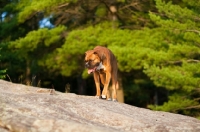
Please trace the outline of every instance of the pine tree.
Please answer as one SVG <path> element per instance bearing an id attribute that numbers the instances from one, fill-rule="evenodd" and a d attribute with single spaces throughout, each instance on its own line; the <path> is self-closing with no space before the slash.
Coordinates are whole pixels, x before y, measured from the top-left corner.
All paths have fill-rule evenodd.
<path id="1" fill-rule="evenodd" d="M 200 83 L 200 45 L 199 46 L 200 39 L 199 35 L 200 31 L 200 26 L 199 22 L 200 20 L 199 9 L 200 3 L 196 2 L 192 0 L 190 2 L 186 1 L 183 1 L 182 6 L 173 4 L 172 2 L 165 3 L 164 1 L 160 0 L 156 0 L 156 6 L 160 12 L 158 14 L 150 13 L 151 19 L 155 22 L 157 26 L 157 30 L 162 31 L 162 34 L 159 35 L 163 37 L 161 41 L 156 42 L 162 44 L 157 50 L 156 52 L 150 52 L 148 56 L 150 56 L 149 60 L 152 63 L 145 64 L 145 68 L 144 72 L 151 78 L 158 87 L 164 87 L 169 90 L 169 101 L 165 103 L 161 106 L 150 106 L 148 107 L 156 110 L 160 110 L 186 114 L 186 115 L 199 116 L 199 111 L 200 105 L 199 99 L 200 91 L 199 93 Z"/>

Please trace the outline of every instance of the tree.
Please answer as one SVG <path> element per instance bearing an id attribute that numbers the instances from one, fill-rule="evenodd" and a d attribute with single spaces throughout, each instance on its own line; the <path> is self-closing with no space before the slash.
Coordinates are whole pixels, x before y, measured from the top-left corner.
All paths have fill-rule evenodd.
<path id="1" fill-rule="evenodd" d="M 200 72 L 199 68 L 200 64 L 200 39 L 199 35 L 200 27 L 199 20 L 200 22 L 199 9 L 200 3 L 193 1 L 189 2 L 185 0 L 181 3 L 182 7 L 180 5 L 176 5 L 171 2 L 166 3 L 160 0 L 156 0 L 156 6 L 160 12 L 158 14 L 150 13 L 151 18 L 157 25 L 156 32 L 161 31 L 163 33 L 159 35 L 163 37 L 161 41 L 153 40 L 157 43 L 161 44 L 156 51 L 151 52 L 149 60 L 152 63 L 146 64 L 144 72 L 151 78 L 158 87 L 164 87 L 169 90 L 169 101 L 165 103 L 161 106 L 153 106 L 151 105 L 148 107 L 157 110 L 161 110 L 179 113 L 186 114 L 194 116 L 199 116 L 199 112 L 200 105 L 199 99 L 200 91 L 199 93 L 200 83 Z"/>

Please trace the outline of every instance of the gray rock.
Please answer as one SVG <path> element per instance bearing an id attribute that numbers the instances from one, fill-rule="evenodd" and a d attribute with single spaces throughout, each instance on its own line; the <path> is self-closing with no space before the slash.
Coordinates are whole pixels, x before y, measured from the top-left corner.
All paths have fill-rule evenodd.
<path id="1" fill-rule="evenodd" d="M 140 108 L 117 102 L 109 101 L 98 99 L 92 96 L 82 96 L 71 93 L 63 93 L 52 90 L 44 89 L 17 84 L 12 83 L 0 80 L 0 131 L 33 132 L 71 132 L 69 131 L 78 132 L 200 132 L 200 120 L 190 117 L 172 113 L 152 111 L 147 109 Z"/>

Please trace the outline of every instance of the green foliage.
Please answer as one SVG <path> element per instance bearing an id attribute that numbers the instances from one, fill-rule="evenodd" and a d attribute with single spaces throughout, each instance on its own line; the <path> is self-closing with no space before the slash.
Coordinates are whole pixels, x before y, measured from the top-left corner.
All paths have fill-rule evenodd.
<path id="1" fill-rule="evenodd" d="M 102 17 L 106 15 L 107 11 L 107 9 L 105 5 L 103 4 L 99 6 L 98 7 L 95 14 L 99 17 Z"/>
<path id="2" fill-rule="evenodd" d="M 10 47 L 11 48 L 19 49 L 18 50 L 17 54 L 18 53 L 20 57 L 24 57 L 27 59 L 33 58 L 37 58 L 39 54 L 44 54 L 43 48 L 51 48 L 52 46 L 59 47 L 60 44 L 62 39 L 63 39 L 61 35 L 66 29 L 64 26 L 59 26 L 57 27 L 52 29 L 48 29 L 46 28 L 40 29 L 36 31 L 29 32 L 26 36 L 26 37 L 18 39 L 18 40 L 11 42 Z"/>
<path id="3" fill-rule="evenodd" d="M 6 70 L 0 70 L 0 79 L 6 78 L 5 77 Z M 1 48 L 0 50 L 1 52 Z M 1 58 L 1 54 L 0 56 Z M 1 62 L 1 61 L 0 60 L 0 62 Z"/>
<path id="4" fill-rule="evenodd" d="M 188 108 L 189 110 L 189 107 L 198 105 L 199 104 L 198 101 L 193 100 L 189 99 L 185 94 L 180 95 L 182 94 L 174 94 L 170 96 L 169 95 L 169 100 L 166 104 L 165 102 L 162 106 L 159 106 L 149 105 L 149 108 L 152 109 L 161 111 L 172 112 L 176 113 L 181 110 L 185 110 L 184 113 L 185 115 L 187 111 Z"/>
<path id="5" fill-rule="evenodd" d="M 20 0 L 16 8 L 22 10 L 19 14 L 19 22 L 22 23 L 28 18 L 35 13 L 46 12 L 48 14 L 50 14 L 53 7 L 56 8 L 56 6 L 58 6 L 64 3 L 76 2 L 78 0 L 49 0 L 51 1 L 44 0 L 40 0 L 40 2 L 39 2 L 36 0 L 34 0 L 27 2 L 27 0 Z"/>
<path id="6" fill-rule="evenodd" d="M 0 79 L 6 78 L 5 77 L 6 70 L 0 70 Z"/>
<path id="7" fill-rule="evenodd" d="M 145 71 L 146 74 L 152 78 L 150 79 L 155 81 L 154 82 L 157 86 L 164 87 L 170 90 L 182 89 L 189 92 L 200 86 L 199 81 L 199 74 L 200 76 L 199 68 L 200 64 L 192 64 L 184 63 L 182 67 L 176 66 L 161 67 L 157 66 L 154 65 L 148 68 L 149 69 Z"/>
<path id="8" fill-rule="evenodd" d="M 160 87 L 164 87 L 169 90 L 176 92 L 169 96 L 169 101 L 164 103 L 162 106 L 154 106 L 150 105 L 149 108 L 156 110 L 161 110 L 165 111 L 176 112 L 182 110 L 182 113 L 187 115 L 198 116 L 198 112 L 194 113 L 192 112 L 194 108 L 198 111 L 199 107 L 195 107 L 199 105 L 199 103 L 195 98 L 199 96 L 199 92 L 196 91 L 200 86 L 200 73 L 199 69 L 200 65 L 200 56 L 199 43 L 200 39 L 199 34 L 200 27 L 198 18 L 199 18 L 199 10 L 193 10 L 189 7 L 190 6 L 186 7 L 187 3 L 188 2 L 184 3 L 185 7 L 181 7 L 180 5 L 174 5 L 170 2 L 166 3 L 160 0 L 156 0 L 156 6 L 162 15 L 155 15 L 154 13 L 150 13 L 151 19 L 164 31 L 168 34 L 163 41 L 168 42 L 168 48 L 160 55 L 165 56 L 159 63 L 154 63 L 152 64 L 146 63 L 144 72 L 153 80 L 156 85 Z M 160 56 L 157 51 L 154 57 L 156 60 Z M 196 96 L 192 94 L 195 90 Z M 196 6 L 200 5 L 194 5 L 190 2 L 191 5 Z M 182 91 L 182 94 L 179 92 Z"/>

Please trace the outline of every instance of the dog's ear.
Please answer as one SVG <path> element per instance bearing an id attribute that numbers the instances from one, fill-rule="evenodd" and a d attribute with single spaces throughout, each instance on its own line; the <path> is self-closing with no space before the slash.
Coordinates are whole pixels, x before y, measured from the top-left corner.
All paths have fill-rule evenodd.
<path id="1" fill-rule="evenodd" d="M 93 50 L 89 50 L 85 52 L 85 56 L 88 55 L 93 54 L 95 52 Z"/>
<path id="2" fill-rule="evenodd" d="M 99 56 L 100 60 L 104 60 L 105 59 L 105 55 L 104 52 L 103 52 L 99 50 L 95 50 L 94 53 L 95 54 L 97 54 Z"/>

